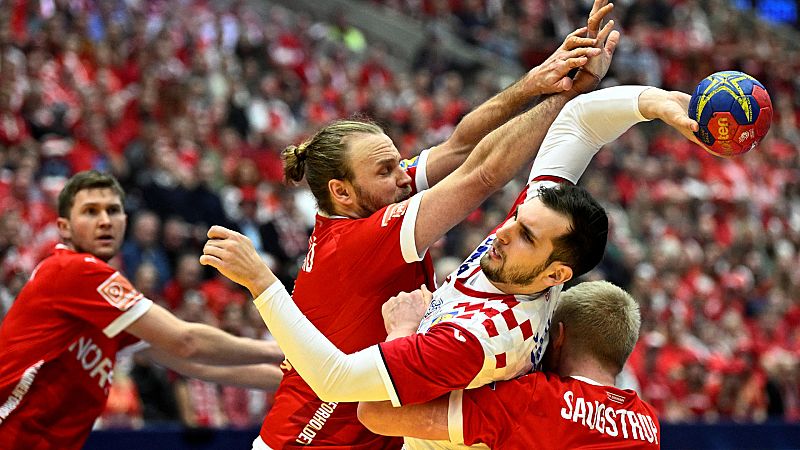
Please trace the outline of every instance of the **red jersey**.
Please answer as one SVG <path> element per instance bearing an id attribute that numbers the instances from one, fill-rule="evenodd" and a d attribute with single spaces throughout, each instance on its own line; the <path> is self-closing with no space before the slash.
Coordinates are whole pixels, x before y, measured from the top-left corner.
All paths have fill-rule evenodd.
<path id="1" fill-rule="evenodd" d="M 552 374 L 537 372 L 513 380 L 500 382 L 477 389 L 450 393 L 449 433 L 452 442 L 469 444 L 484 443 L 491 448 L 514 449 L 570 449 L 587 448 L 660 449 L 660 426 L 654 409 L 639 398 L 635 391 L 601 385 L 584 377 L 562 377 Z"/>
<path id="2" fill-rule="evenodd" d="M 116 354 L 119 349 L 139 340 L 122 331 L 149 310 L 153 303 L 144 297 L 115 269 L 90 254 L 75 252 L 59 244 L 54 254 L 40 263 L 10 309 L 0 328 L 0 449 L 79 449 L 87 437 L 94 421 L 103 410 L 109 391 Z"/>
<path id="3" fill-rule="evenodd" d="M 387 390 L 395 406 L 427 402 L 455 389 L 476 388 L 493 381 L 510 379 L 528 372 L 539 363 L 548 342 L 550 321 L 562 288 L 560 284 L 535 295 L 509 295 L 498 290 L 486 277 L 480 267 L 480 259 L 491 247 L 500 223 L 457 270 L 453 272 L 435 292 L 416 335 L 379 344 L 385 367 L 379 367 Z M 520 204 L 536 196 L 540 187 L 557 185 L 553 180 L 531 182 L 510 208 L 509 221 Z M 412 439 L 406 438 L 406 444 L 413 448 Z"/>
<path id="4" fill-rule="evenodd" d="M 399 292 L 418 289 L 421 284 L 434 285 L 433 269 L 430 257 L 417 255 L 414 233 L 417 213 L 422 192 L 403 202 L 392 204 L 363 219 L 317 216 L 315 228 L 309 241 L 309 250 L 296 282 L 293 297 L 298 307 L 315 326 L 337 347 L 346 353 L 353 353 L 385 340 L 386 336 L 381 310 L 382 304 Z M 356 418 L 357 403 L 322 402 L 291 366 L 290 362 L 284 365 L 284 376 L 276 393 L 274 403 L 263 424 L 260 434 L 261 440 L 273 449 L 312 446 L 323 446 L 330 449 L 366 449 L 401 448 L 401 438 L 379 436 L 369 432 Z M 415 182 L 415 190 L 427 187 L 423 169 L 427 152 L 423 152 L 419 157 L 402 164 Z M 261 443 L 257 440 L 253 445 L 260 449 Z"/>

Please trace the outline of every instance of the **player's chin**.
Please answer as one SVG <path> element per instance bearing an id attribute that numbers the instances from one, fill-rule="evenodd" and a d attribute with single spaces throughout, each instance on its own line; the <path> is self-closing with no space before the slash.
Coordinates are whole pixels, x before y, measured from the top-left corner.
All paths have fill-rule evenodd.
<path id="1" fill-rule="evenodd" d="M 401 191 L 398 195 L 394 202 L 395 203 L 401 202 L 411 197 L 412 190 L 409 186 L 408 188 Z"/>
<path id="2" fill-rule="evenodd" d="M 106 261 L 114 257 L 118 253 L 120 246 L 118 243 L 114 242 L 112 243 L 103 243 L 95 246 L 95 247 L 91 253 L 96 256 Z"/>

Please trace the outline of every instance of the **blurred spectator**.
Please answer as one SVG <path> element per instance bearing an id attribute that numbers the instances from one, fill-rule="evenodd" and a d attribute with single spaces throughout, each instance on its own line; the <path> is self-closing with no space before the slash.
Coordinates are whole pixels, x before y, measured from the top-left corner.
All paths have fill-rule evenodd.
<path id="1" fill-rule="evenodd" d="M 269 336 L 247 296 L 224 279 L 205 277 L 196 259 L 209 224 L 238 227 L 254 241 L 288 287 L 306 251 L 314 207 L 298 207 L 303 192 L 282 187 L 279 150 L 334 118 L 367 115 L 383 125 L 405 157 L 441 140 L 470 108 L 497 92 L 500 79 L 491 67 L 467 67 L 444 50 L 440 38 L 449 32 L 481 51 L 531 67 L 551 53 L 563 35 L 583 24 L 590 1 L 372 0 L 418 21 L 430 33 L 412 61 L 405 61 L 382 43 L 370 41 L 342 16 L 327 24 L 270 4 L 262 17 L 245 2 L 226 9 L 215 2 L 192 0 L 181 2 L 16 2 L 0 15 L 0 319 L 56 237 L 53 191 L 77 168 L 92 166 L 114 171 L 125 184 L 131 226 L 121 265 L 148 297 L 207 321 L 222 321 L 248 335 Z M 605 203 L 613 224 L 606 259 L 588 278 L 608 278 L 626 287 L 642 303 L 642 338 L 629 363 L 645 397 L 667 421 L 800 419 L 800 168 L 800 57 L 794 32 L 745 17 L 720 0 L 648 0 L 616 3 L 614 16 L 624 36 L 605 82 L 650 84 L 690 92 L 700 79 L 717 70 L 741 69 L 760 79 L 771 93 L 774 110 L 772 130 L 756 151 L 728 161 L 708 155 L 664 127 L 641 125 L 600 151 L 581 182 Z M 245 399 L 251 416 L 259 416 L 270 402 L 263 396 L 183 382 L 182 392 L 196 392 L 183 397 L 184 417 L 196 425 L 246 424 Z M 495 196 L 433 248 L 442 278 L 504 214 L 505 194 Z M 176 419 L 166 373 L 138 360 L 131 372 L 141 396 L 144 421 Z"/>
<path id="2" fill-rule="evenodd" d="M 169 281 L 165 286 L 163 290 L 163 296 L 170 309 L 181 310 L 185 304 L 193 314 L 200 306 L 194 304 L 186 304 L 189 299 L 202 303 L 202 308 L 206 307 L 206 297 L 198 292 L 202 281 L 202 266 L 198 263 L 199 255 L 192 253 L 187 253 L 181 255 L 178 259 L 174 278 Z"/>
<path id="3" fill-rule="evenodd" d="M 122 260 L 125 273 L 132 277 L 138 274 L 140 266 L 146 263 L 153 266 L 157 278 L 155 286 L 155 292 L 159 292 L 167 281 L 171 278 L 172 266 L 161 244 L 161 220 L 154 212 L 146 211 L 139 211 L 132 221 L 132 227 L 129 237 L 125 241 L 121 249 Z"/>

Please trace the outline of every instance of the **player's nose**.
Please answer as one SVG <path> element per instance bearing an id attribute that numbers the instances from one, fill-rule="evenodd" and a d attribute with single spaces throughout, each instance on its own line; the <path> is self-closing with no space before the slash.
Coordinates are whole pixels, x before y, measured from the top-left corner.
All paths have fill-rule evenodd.
<path id="1" fill-rule="evenodd" d="M 411 184 L 411 178 L 406 171 L 402 170 L 400 170 L 400 174 L 398 178 L 397 179 L 397 186 L 402 188 L 407 186 Z"/>

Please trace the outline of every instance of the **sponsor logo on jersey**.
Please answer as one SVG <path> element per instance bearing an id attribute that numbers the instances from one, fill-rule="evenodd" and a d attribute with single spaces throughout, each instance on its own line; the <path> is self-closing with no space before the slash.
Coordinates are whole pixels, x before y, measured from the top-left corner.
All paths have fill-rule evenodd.
<path id="1" fill-rule="evenodd" d="M 434 294 L 434 297 L 431 302 L 424 316 L 423 315 L 423 320 L 427 319 L 434 314 L 440 309 L 444 302 L 443 298 Z"/>
<path id="2" fill-rule="evenodd" d="M 97 291 L 108 303 L 122 311 L 126 311 L 144 296 L 136 290 L 129 281 L 118 272 L 116 272 L 98 286 Z"/>
<path id="3" fill-rule="evenodd" d="M 382 220 L 381 226 L 386 227 L 392 219 L 402 217 L 405 213 L 407 209 L 410 200 L 406 200 L 402 202 L 389 205 L 384 213 Z"/>
<path id="4" fill-rule="evenodd" d="M 606 393 L 609 401 L 620 404 L 623 404 L 625 399 L 623 396 L 607 391 Z"/>

